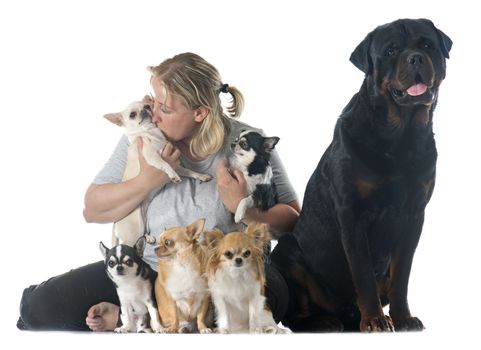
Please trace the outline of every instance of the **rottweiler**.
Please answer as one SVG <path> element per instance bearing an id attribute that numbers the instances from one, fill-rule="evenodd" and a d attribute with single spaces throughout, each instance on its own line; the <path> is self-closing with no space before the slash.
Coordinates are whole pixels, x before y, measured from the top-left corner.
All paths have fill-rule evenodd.
<path id="1" fill-rule="evenodd" d="M 371 332 L 425 329 L 422 322 L 410 312 L 407 299 L 409 277 L 414 253 L 422 231 L 425 209 L 434 189 L 437 154 L 433 132 L 433 112 L 437 103 L 439 87 L 445 77 L 446 63 L 452 44 L 451 39 L 427 19 L 401 19 L 376 28 L 357 46 L 349 60 L 366 75 L 359 92 L 354 95 L 337 120 L 332 141 L 319 162 L 306 187 L 301 214 L 292 234 L 283 235 L 271 255 L 272 263 L 281 271 L 289 287 L 290 299 L 287 312 L 282 322 L 294 331 L 308 332 L 327 331 L 354 331 Z M 389 303 L 389 316 L 384 314 L 383 307 Z"/>

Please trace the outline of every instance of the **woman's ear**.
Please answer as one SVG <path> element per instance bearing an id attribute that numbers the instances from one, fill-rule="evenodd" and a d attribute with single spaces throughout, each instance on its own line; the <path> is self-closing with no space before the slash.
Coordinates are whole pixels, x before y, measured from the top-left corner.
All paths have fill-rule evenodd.
<path id="1" fill-rule="evenodd" d="M 194 113 L 195 121 L 200 123 L 201 122 L 206 118 L 209 113 L 209 109 L 201 106 L 194 110 Z"/>

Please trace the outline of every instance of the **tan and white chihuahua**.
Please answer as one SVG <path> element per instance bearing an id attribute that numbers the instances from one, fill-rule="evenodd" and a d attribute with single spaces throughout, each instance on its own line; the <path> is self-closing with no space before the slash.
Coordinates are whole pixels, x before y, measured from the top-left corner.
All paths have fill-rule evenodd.
<path id="1" fill-rule="evenodd" d="M 169 163 L 163 160 L 160 153 L 167 141 L 161 131 L 152 121 L 152 106 L 153 102 L 150 96 L 145 96 L 143 100 L 131 103 L 122 112 L 106 114 L 104 117 L 111 122 L 117 125 L 125 127 L 125 133 L 129 140 L 130 144 L 128 151 L 128 155 L 127 162 L 122 181 L 128 180 L 138 175 L 140 171 L 140 167 L 138 157 L 138 140 L 142 138 L 142 153 L 147 163 L 163 171 L 168 175 L 172 182 L 177 183 L 181 181 L 180 176 L 184 176 L 197 179 L 202 182 L 210 181 L 213 176 L 206 174 L 201 174 L 182 167 L 177 168 L 177 172 L 173 170 Z M 128 215 L 118 222 L 114 223 L 112 241 L 112 245 L 122 244 L 133 246 L 139 237 L 145 234 L 145 228 L 141 205 Z M 155 239 L 152 236 L 146 235 L 148 243 L 154 243 Z"/>
<path id="2" fill-rule="evenodd" d="M 285 329 L 278 327 L 267 304 L 264 293 L 265 279 L 263 257 L 263 249 L 270 239 L 270 235 L 266 224 L 253 223 L 248 226 L 245 232 L 232 232 L 225 235 L 218 231 L 206 232 L 204 244 L 207 245 L 208 259 L 206 270 L 209 288 L 216 312 L 217 332 L 222 333 L 242 332 L 263 333 L 288 333 Z"/>
<path id="3" fill-rule="evenodd" d="M 159 237 L 159 246 L 154 250 L 159 258 L 158 276 L 155 283 L 155 294 L 160 318 L 166 332 L 173 333 L 189 333 L 193 332 L 208 333 L 212 332 L 210 327 L 213 322 L 213 311 L 210 307 L 210 297 L 205 272 L 206 255 L 204 249 L 199 242 L 199 238 L 204 229 L 205 219 L 200 219 L 184 227 L 174 227 L 165 230 Z"/>

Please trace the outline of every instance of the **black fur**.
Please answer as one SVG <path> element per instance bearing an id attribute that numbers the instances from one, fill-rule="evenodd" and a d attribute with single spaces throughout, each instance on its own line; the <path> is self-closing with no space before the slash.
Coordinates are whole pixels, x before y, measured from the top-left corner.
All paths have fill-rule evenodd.
<path id="1" fill-rule="evenodd" d="M 368 35 L 351 56 L 351 61 L 367 74 L 360 90 L 346 106 L 336 124 L 332 142 L 325 152 L 307 185 L 300 217 L 292 235 L 283 235 L 271 256 L 273 262 L 281 271 L 288 283 L 290 295 L 290 304 L 282 323 L 295 331 L 337 331 L 344 330 L 381 331 L 402 330 L 420 330 L 424 328 L 420 320 L 411 316 L 407 300 L 408 283 L 412 260 L 422 230 L 425 207 L 430 199 L 434 188 L 437 155 L 432 128 L 432 117 L 438 94 L 438 89 L 445 76 L 445 60 L 451 47 L 451 40 L 428 20 L 401 20 L 379 27 Z M 417 94 L 411 89 L 419 84 L 429 86 L 425 92 Z M 389 303 L 391 319 L 384 315 L 382 307 Z"/>
<path id="2" fill-rule="evenodd" d="M 255 154 L 254 158 L 248 165 L 240 161 L 243 165 L 241 170 L 246 178 L 251 178 L 247 181 L 254 181 L 254 176 L 262 175 L 261 183 L 256 184 L 255 188 L 251 194 L 254 202 L 254 207 L 261 209 L 262 211 L 266 211 L 278 202 L 277 190 L 273 179 L 270 161 L 271 153 L 279 140 L 279 137 L 265 137 L 258 133 L 253 131 L 248 132 L 242 131 L 240 135 L 231 146 L 234 153 L 234 157 L 239 157 L 236 153 L 236 148 L 241 149 L 246 152 L 252 152 Z"/>

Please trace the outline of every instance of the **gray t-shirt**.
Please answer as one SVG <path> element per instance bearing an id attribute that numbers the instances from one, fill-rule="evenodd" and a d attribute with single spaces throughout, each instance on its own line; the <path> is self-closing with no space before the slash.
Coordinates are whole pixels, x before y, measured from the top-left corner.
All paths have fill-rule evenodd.
<path id="1" fill-rule="evenodd" d="M 182 182 L 177 184 L 169 183 L 156 193 L 152 195 L 152 199 L 146 202 L 146 227 L 156 239 L 165 228 L 190 224 L 200 218 L 206 218 L 206 230 L 218 228 L 224 232 L 229 232 L 243 230 L 243 224 L 235 224 L 233 216 L 224 206 L 216 189 L 216 183 L 215 174 L 217 162 L 230 155 L 230 145 L 242 130 L 250 129 L 262 132 L 239 121 L 231 119 L 231 131 L 226 139 L 225 146 L 217 153 L 201 161 L 192 161 L 182 155 L 180 159 L 183 166 L 198 172 L 210 174 L 214 177 L 210 182 L 202 183 L 190 178 L 182 177 Z M 125 135 L 120 140 L 109 160 L 95 178 L 93 184 L 121 183 L 126 164 L 129 141 Z M 277 152 L 274 151 L 271 158 L 274 178 L 280 203 L 288 203 L 298 198 L 288 178 Z M 155 246 L 147 245 L 144 254 L 144 260 L 157 270 L 157 257 L 154 251 Z"/>

